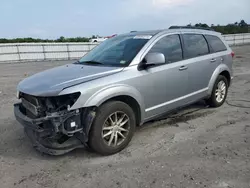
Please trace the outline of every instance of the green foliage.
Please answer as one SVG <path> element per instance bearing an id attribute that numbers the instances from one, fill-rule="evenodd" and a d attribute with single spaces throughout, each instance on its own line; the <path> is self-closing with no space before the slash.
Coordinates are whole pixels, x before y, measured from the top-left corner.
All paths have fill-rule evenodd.
<path id="1" fill-rule="evenodd" d="M 55 40 L 47 39 L 43 39 L 27 38 L 20 38 L 10 39 L 0 38 L 0 43 L 42 43 L 42 42 L 44 43 L 49 42 L 47 43 L 52 42 L 89 42 L 89 38 L 83 37 L 70 38 L 66 38 L 62 36 L 61 37 Z"/>
<path id="2" fill-rule="evenodd" d="M 232 24 L 229 24 L 225 26 L 223 26 L 211 24 L 211 26 L 210 28 L 214 29 L 214 30 L 223 34 L 231 34 L 242 33 L 246 33 L 250 32 L 250 26 L 248 26 L 248 24 L 243 20 L 239 21 L 241 22 L 236 22 Z M 202 23 L 198 23 L 193 26 L 197 27 L 209 28 L 210 27 L 206 24 Z M 192 26 L 191 24 L 186 25 L 188 26 Z"/>
<path id="3" fill-rule="evenodd" d="M 196 25 L 195 23 L 195 27 L 202 27 L 206 28 L 210 27 L 206 24 L 201 23 L 197 23 Z"/>

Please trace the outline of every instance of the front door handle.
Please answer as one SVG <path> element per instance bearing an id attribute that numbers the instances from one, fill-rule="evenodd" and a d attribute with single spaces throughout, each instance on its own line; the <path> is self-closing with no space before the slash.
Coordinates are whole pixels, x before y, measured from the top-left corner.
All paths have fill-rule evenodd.
<path id="1" fill-rule="evenodd" d="M 188 67 L 186 66 L 182 66 L 178 69 L 181 71 L 188 69 Z"/>
<path id="2" fill-rule="evenodd" d="M 216 62 L 216 59 L 214 58 L 210 60 L 211 63 Z"/>

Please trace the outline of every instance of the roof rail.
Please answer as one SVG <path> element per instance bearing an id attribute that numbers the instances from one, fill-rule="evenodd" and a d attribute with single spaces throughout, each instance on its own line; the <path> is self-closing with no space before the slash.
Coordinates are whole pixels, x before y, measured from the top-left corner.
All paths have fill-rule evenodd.
<path id="1" fill-rule="evenodd" d="M 202 27 L 188 26 L 170 26 L 169 29 L 196 29 L 209 30 L 213 31 L 215 30 L 209 27 Z"/>

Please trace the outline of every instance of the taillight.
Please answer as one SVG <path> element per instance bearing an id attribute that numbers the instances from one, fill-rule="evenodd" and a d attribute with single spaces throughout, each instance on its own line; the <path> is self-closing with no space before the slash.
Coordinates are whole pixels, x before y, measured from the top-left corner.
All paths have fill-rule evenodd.
<path id="1" fill-rule="evenodd" d="M 233 59 L 235 55 L 235 54 L 232 50 L 231 55 Z"/>

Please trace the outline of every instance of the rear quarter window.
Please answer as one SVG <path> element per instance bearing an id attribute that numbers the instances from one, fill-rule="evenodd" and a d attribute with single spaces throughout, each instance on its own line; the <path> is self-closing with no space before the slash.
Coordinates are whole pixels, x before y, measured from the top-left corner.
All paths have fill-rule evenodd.
<path id="1" fill-rule="evenodd" d="M 223 43 L 219 37 L 210 35 L 205 35 L 205 37 L 207 40 L 210 46 L 212 52 L 217 52 L 226 51 L 227 49 L 224 43 Z"/>
<path id="2" fill-rule="evenodd" d="M 185 58 L 192 58 L 204 55 L 209 54 L 209 50 L 207 42 L 203 35 L 199 34 L 184 34 L 182 35 L 183 37 L 185 51 L 184 54 L 185 54 Z"/>

